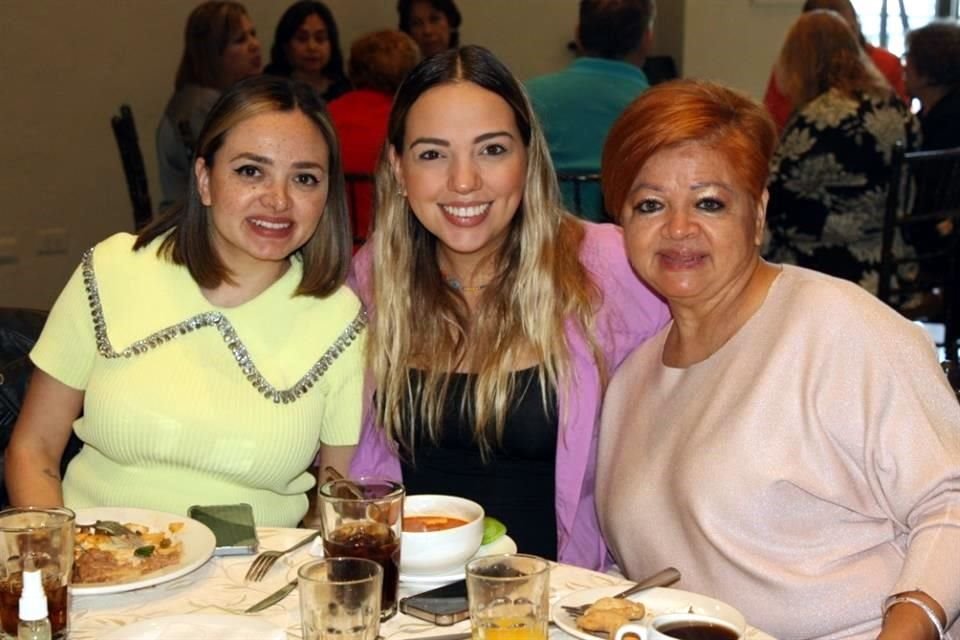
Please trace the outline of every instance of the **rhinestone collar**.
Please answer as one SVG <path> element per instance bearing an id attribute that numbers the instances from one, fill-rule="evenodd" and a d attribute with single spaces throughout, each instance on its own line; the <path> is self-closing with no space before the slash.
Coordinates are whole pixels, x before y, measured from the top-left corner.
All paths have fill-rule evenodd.
<path id="1" fill-rule="evenodd" d="M 93 249 L 89 249 L 82 256 L 82 273 L 93 322 L 98 352 L 107 359 L 128 358 L 142 354 L 178 337 L 206 327 L 214 327 L 219 331 L 226 346 L 244 375 L 256 391 L 276 403 L 292 403 L 307 393 L 351 343 L 355 341 L 366 325 L 366 314 L 362 309 L 326 351 L 298 382 L 287 389 L 277 389 L 267 381 L 259 371 L 245 346 L 228 319 L 222 313 L 213 311 L 197 314 L 183 321 L 160 330 L 134 342 L 119 352 L 114 349 L 108 336 L 93 265 Z"/>

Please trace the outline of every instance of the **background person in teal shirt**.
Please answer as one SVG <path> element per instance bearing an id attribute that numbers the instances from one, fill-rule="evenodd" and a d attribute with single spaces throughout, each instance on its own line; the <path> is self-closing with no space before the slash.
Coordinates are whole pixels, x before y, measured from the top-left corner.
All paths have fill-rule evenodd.
<path id="1" fill-rule="evenodd" d="M 599 173 L 601 153 L 608 130 L 619 115 L 632 100 L 650 86 L 642 67 L 651 46 L 655 5 L 654 0 L 581 0 L 575 39 L 582 55 L 564 70 L 532 79 L 527 84 L 528 91 L 545 132 L 553 162 L 558 173 Z M 602 200 L 598 185 L 590 184 L 584 186 L 580 211 L 574 211 L 584 218 L 600 222 L 608 219 L 601 205 Z M 573 210 L 572 189 L 564 186 L 565 204 Z"/>

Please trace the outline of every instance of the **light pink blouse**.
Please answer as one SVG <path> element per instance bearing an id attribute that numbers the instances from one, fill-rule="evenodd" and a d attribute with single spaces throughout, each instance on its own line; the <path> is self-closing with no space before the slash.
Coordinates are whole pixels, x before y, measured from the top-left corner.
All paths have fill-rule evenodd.
<path id="1" fill-rule="evenodd" d="M 731 340 L 708 359 L 682 370 L 660 364 L 667 329 L 637 349 L 617 372 L 605 400 L 598 457 L 597 499 L 602 529 L 623 571 L 632 578 L 672 564 L 683 572 L 681 587 L 719 598 L 739 608 L 750 623 L 781 639 L 875 638 L 881 624 L 881 602 L 892 593 L 919 588 L 940 601 L 952 622 L 960 609 L 960 409 L 924 332 L 851 283 L 786 265 L 759 310 Z"/>

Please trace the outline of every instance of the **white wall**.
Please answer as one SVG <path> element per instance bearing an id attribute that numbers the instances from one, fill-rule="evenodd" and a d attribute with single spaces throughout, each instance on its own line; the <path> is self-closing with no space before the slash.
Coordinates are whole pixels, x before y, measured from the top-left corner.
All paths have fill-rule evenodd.
<path id="1" fill-rule="evenodd" d="M 803 0 L 687 0 L 683 30 L 684 76 L 719 81 L 746 92 L 758 99 L 762 99 L 771 68 L 787 31 L 800 12 Z"/>
<path id="2" fill-rule="evenodd" d="M 121 103 L 131 103 L 138 127 L 154 204 L 159 196 L 154 155 L 153 131 L 172 89 L 174 71 L 181 51 L 183 23 L 197 0 L 0 0 L 0 67 L 4 90 L 0 106 L 0 145 L 4 157 L 0 180 L 0 305 L 49 307 L 86 248 L 114 232 L 133 229 L 130 205 L 109 119 Z M 656 53 L 667 53 L 682 61 L 686 73 L 728 82 L 759 95 L 783 33 L 797 12 L 800 0 L 791 5 L 781 0 L 659 0 Z M 573 37 L 578 0 L 457 0 L 464 16 L 462 42 L 488 45 L 523 79 L 563 67 L 571 58 L 565 44 Z M 396 25 L 395 0 L 328 0 L 340 24 L 345 52 L 355 35 Z M 266 57 L 276 21 L 287 4 L 284 0 L 245 0 L 259 29 Z M 50 230 L 64 230 L 68 242 L 63 252 L 41 252 L 44 234 Z"/>

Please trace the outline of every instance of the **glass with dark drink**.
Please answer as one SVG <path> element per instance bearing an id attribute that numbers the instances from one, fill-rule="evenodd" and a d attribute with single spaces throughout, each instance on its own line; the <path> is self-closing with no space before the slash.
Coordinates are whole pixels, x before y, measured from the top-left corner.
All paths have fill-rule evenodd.
<path id="1" fill-rule="evenodd" d="M 381 621 L 396 614 L 400 559 L 400 546 L 404 489 L 399 483 L 375 478 L 361 478 L 355 481 L 344 479 L 330 481 L 320 486 L 318 503 L 322 525 L 325 556 L 363 558 L 377 562 L 383 569 L 381 601 Z"/>
<path id="2" fill-rule="evenodd" d="M 61 640 L 68 637 L 68 585 L 72 573 L 74 554 L 74 533 L 75 517 L 73 512 L 64 508 L 36 508 L 24 507 L 0 511 L 0 621 L 3 639 L 16 639 L 19 618 L 19 601 L 22 589 L 22 572 L 40 570 L 47 599 L 49 617 L 54 639 Z"/>

